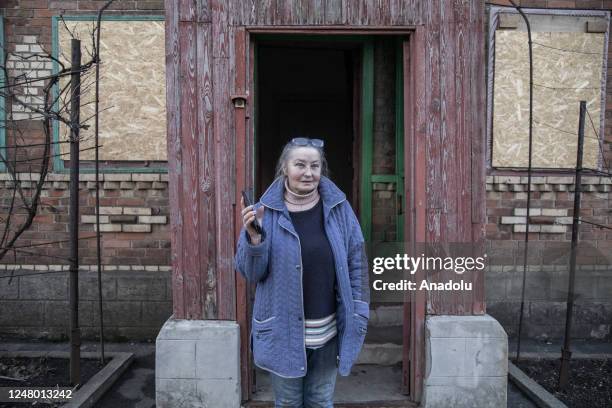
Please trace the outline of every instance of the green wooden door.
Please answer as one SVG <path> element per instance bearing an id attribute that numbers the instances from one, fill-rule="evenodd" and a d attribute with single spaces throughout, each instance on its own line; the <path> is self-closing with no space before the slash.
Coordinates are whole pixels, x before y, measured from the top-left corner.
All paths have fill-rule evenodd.
<path id="1" fill-rule="evenodd" d="M 377 174 L 373 172 L 374 134 L 374 102 L 375 62 L 384 64 L 388 61 L 375 61 L 374 54 L 374 44 L 373 40 L 364 41 L 363 47 L 361 101 L 361 160 L 360 221 L 366 242 L 372 242 L 374 237 L 372 231 L 373 205 L 373 188 L 375 183 L 381 183 L 394 184 L 395 188 L 393 196 L 396 211 L 395 224 L 395 235 L 391 242 L 403 242 L 403 233 L 405 201 L 403 188 L 404 184 L 403 141 L 404 136 L 403 125 L 403 77 L 402 39 L 398 37 L 395 41 L 395 115 L 394 125 L 395 129 L 395 170 L 394 174 Z"/>

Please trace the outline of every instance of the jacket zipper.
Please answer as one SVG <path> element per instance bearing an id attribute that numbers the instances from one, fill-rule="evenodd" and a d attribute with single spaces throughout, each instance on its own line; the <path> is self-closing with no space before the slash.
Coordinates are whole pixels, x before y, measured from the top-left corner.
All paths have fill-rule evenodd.
<path id="1" fill-rule="evenodd" d="M 300 257 L 300 293 L 302 304 L 302 309 L 301 307 L 302 315 L 303 342 L 304 366 L 304 375 L 306 375 L 308 369 L 307 364 L 307 357 L 305 343 L 305 315 L 304 310 L 303 287 L 303 266 L 301 252 L 301 243 L 298 235 L 296 235 L 298 241 L 298 245 Z"/>
<path id="2" fill-rule="evenodd" d="M 345 313 L 345 327 L 341 337 L 339 332 L 338 335 L 339 339 L 338 343 L 338 347 L 337 366 L 339 370 L 341 345 L 344 343 L 344 337 L 346 336 L 348 323 L 348 313 Z M 334 261 L 337 257 L 337 251 L 334 244 L 329 238 L 329 235 L 327 223 L 325 223 L 324 228 L 331 246 L 332 252 L 334 256 Z M 335 266 L 336 272 L 336 277 L 338 284 L 338 293 L 340 298 L 340 302 L 343 303 L 344 297 L 343 299 L 341 284 L 341 279 L 339 279 L 339 272 Z M 349 308 L 345 303 L 345 309 Z"/>

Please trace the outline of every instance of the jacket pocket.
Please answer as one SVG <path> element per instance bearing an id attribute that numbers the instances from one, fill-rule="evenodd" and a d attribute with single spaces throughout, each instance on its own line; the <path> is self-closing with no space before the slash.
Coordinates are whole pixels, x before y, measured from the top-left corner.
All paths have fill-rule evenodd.
<path id="1" fill-rule="evenodd" d="M 254 362 L 261 367 L 270 368 L 276 354 L 274 350 L 275 342 L 275 337 L 276 315 L 263 320 L 252 319 L 252 345 Z"/>
<path id="2" fill-rule="evenodd" d="M 367 302 L 359 301 L 353 301 L 353 313 L 347 317 L 348 323 L 350 326 L 346 336 L 346 343 L 343 347 L 345 361 L 351 366 L 354 364 L 358 357 L 362 348 L 367 331 L 369 311 L 369 306 Z"/>
<path id="3" fill-rule="evenodd" d="M 358 332 L 359 335 L 365 337 L 367 330 L 368 321 L 369 317 L 369 303 L 357 300 L 353 300 L 353 308 L 354 312 L 353 314 L 354 326 Z M 360 340 L 363 341 L 363 339 Z"/>
<path id="4" fill-rule="evenodd" d="M 265 325 L 271 321 L 276 318 L 276 316 L 272 316 L 263 320 L 259 320 L 255 318 L 253 319 L 256 324 L 260 326 Z"/>
<path id="5" fill-rule="evenodd" d="M 363 336 L 364 338 L 367 332 L 368 320 L 368 319 L 354 312 L 353 316 L 354 322 L 354 326 L 357 332 L 359 337 L 362 337 L 360 342 L 363 342 Z"/>
<path id="6" fill-rule="evenodd" d="M 359 315 L 365 318 L 366 320 L 369 319 L 369 304 L 366 302 L 358 300 L 353 300 L 353 307 L 354 313 Z"/>

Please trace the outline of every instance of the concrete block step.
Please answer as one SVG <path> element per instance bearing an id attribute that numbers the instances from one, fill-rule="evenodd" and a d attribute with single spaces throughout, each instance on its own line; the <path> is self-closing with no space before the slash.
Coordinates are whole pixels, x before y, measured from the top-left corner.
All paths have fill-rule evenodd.
<path id="1" fill-rule="evenodd" d="M 361 353 L 358 360 L 360 364 L 392 365 L 402 361 L 402 336 L 403 326 L 373 326 L 369 325 L 368 330 Z"/>
<path id="2" fill-rule="evenodd" d="M 382 305 L 371 305 L 370 312 L 369 327 L 377 327 L 398 326 L 402 326 L 403 314 L 403 305 Z"/>
<path id="3" fill-rule="evenodd" d="M 370 343 L 376 344 L 387 343 L 399 344 L 400 346 L 403 342 L 403 326 L 383 326 L 385 327 L 368 325 L 368 330 L 366 336 L 365 343 L 371 344 Z"/>
<path id="4" fill-rule="evenodd" d="M 382 343 L 365 343 L 357 360 L 357 364 L 374 364 L 384 366 L 389 366 L 401 363 L 402 359 L 402 344 Z"/>

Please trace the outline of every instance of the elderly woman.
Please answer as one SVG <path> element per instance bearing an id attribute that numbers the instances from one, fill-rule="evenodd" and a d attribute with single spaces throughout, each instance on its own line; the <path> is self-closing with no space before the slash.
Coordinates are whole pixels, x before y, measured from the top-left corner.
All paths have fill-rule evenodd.
<path id="1" fill-rule="evenodd" d="M 252 322 L 251 341 L 255 364 L 271 373 L 276 407 L 332 407 L 336 375 L 348 376 L 363 344 L 369 316 L 369 298 L 367 264 L 362 233 L 357 219 L 343 192 L 328 178 L 322 139 L 295 138 L 284 147 L 277 165 L 277 177 L 255 205 L 246 207 L 242 201 L 243 226 L 237 247 L 236 268 L 248 281 L 257 283 Z M 252 224 L 256 218 L 262 227 L 260 235 Z"/>

